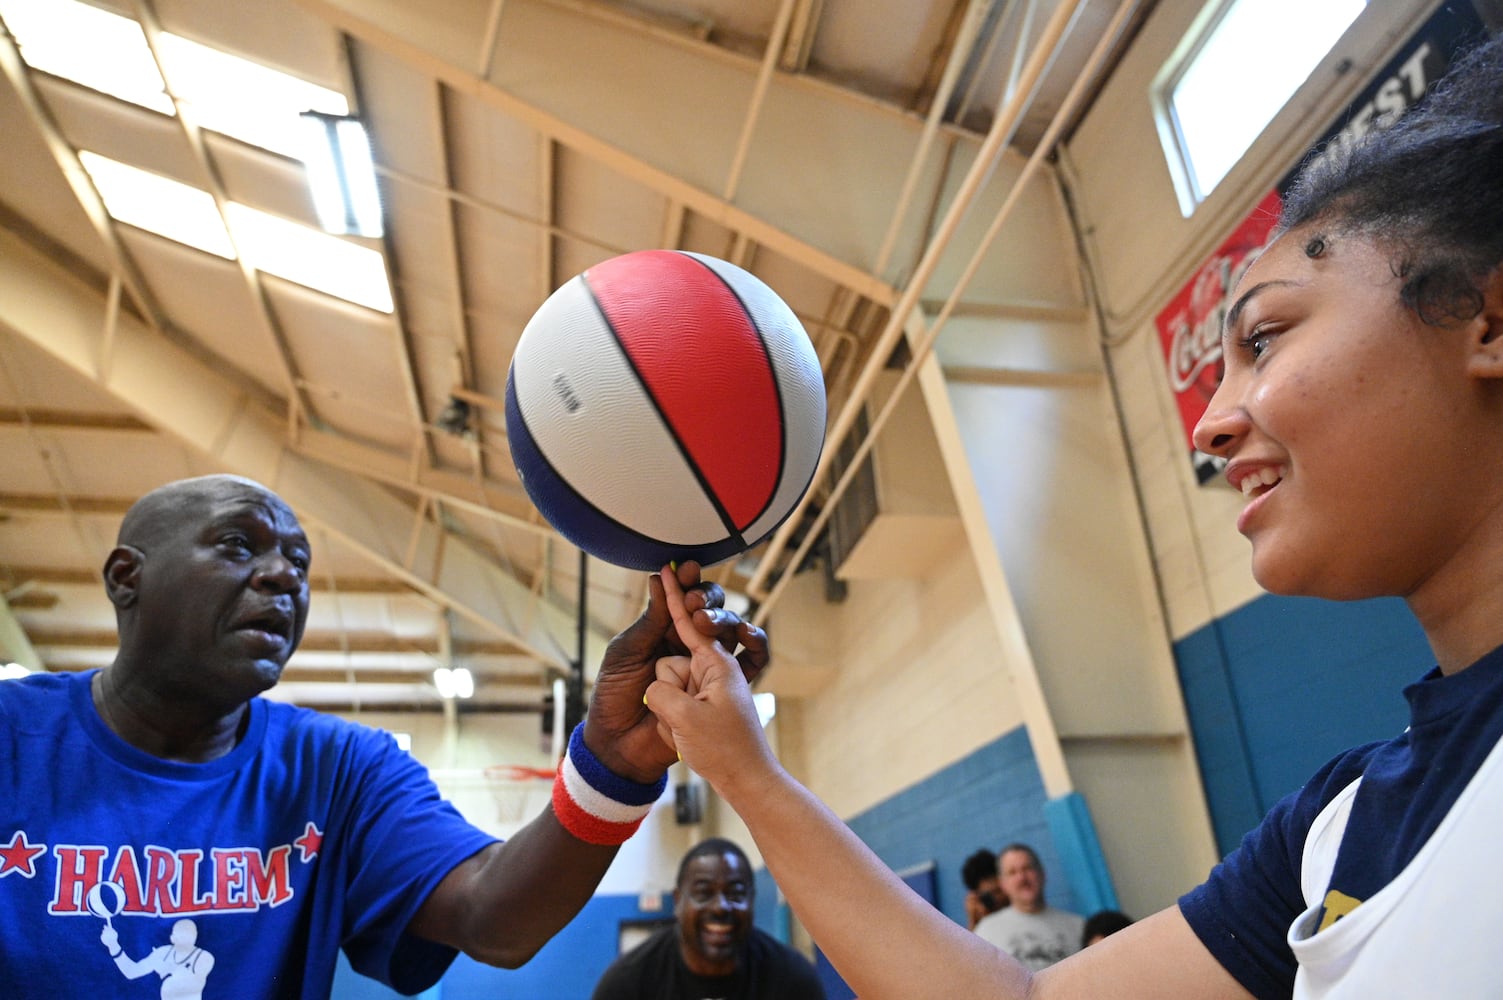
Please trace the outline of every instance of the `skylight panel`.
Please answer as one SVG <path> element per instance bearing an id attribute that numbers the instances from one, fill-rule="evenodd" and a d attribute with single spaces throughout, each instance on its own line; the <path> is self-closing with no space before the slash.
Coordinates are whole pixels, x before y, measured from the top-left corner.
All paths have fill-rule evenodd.
<path id="1" fill-rule="evenodd" d="M 232 202 L 226 210 L 236 241 L 248 263 L 260 270 L 382 312 L 393 312 L 393 302 L 382 256 L 379 252 L 299 224 Z"/>
<path id="2" fill-rule="evenodd" d="M 201 189 L 115 161 L 86 150 L 79 155 L 112 218 L 226 259 L 235 259 L 237 249 L 252 268 L 381 312 L 393 312 L 393 302 L 382 253 L 238 203 L 229 203 L 222 218 L 211 195 Z"/>
<path id="3" fill-rule="evenodd" d="M 1175 170 L 1182 210 L 1187 217 L 1221 182 L 1364 9 L 1366 0 L 1232 0 L 1202 37 L 1190 40 L 1192 55 L 1175 66 L 1161 92 L 1168 120 L 1166 151 Z"/>
<path id="4" fill-rule="evenodd" d="M 109 213 L 114 219 L 226 259 L 235 259 L 235 251 L 213 198 L 204 190 L 84 150 L 79 155 Z"/>
<path id="5" fill-rule="evenodd" d="M 158 49 L 175 94 L 188 106 L 188 115 L 197 125 L 299 160 L 304 150 L 301 112 L 312 110 L 334 115 L 348 114 L 348 102 L 344 94 L 166 32 L 159 38 Z"/>
<path id="6" fill-rule="evenodd" d="M 81 3 L 64 0 L 0 0 L 0 16 L 16 41 L 23 60 L 33 68 L 69 80 L 129 102 L 171 116 L 175 111 L 144 35 L 136 21 Z"/>
<path id="7" fill-rule="evenodd" d="M 328 185 L 310 191 L 329 232 L 380 238 L 380 197 L 368 136 L 361 122 L 349 116 L 349 102 L 341 93 L 170 33 L 155 35 L 155 57 L 139 23 L 74 0 L 0 0 L 0 13 L 29 66 L 167 115 L 181 111 L 194 125 L 306 163 L 311 179 L 327 179 Z M 223 221 L 209 193 L 86 152 L 86 163 L 111 215 L 118 220 L 231 260 L 248 242 L 300 247 L 318 234 L 262 213 L 239 212 L 248 233 L 234 233 L 234 245 L 225 237 Z M 391 292 L 380 253 L 330 238 L 287 258 L 279 248 L 254 261 L 255 268 L 385 311 L 392 311 Z M 327 142 L 308 144 L 309 123 L 324 123 Z"/>
<path id="8" fill-rule="evenodd" d="M 312 110 L 331 115 L 348 115 L 348 100 L 342 93 L 164 31 L 157 38 L 157 51 L 175 97 L 182 102 L 196 125 L 298 160 L 303 155 L 301 112 Z M 32 67 L 170 116 L 176 111 L 145 35 L 136 21 L 74 0 L 0 0 L 0 15 L 17 41 L 23 59 Z"/>

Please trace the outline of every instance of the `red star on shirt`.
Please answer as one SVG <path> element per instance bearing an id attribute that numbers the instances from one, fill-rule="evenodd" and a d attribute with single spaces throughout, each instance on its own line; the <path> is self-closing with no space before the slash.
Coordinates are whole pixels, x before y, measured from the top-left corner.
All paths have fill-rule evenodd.
<path id="1" fill-rule="evenodd" d="M 323 835 L 312 822 L 307 822 L 304 834 L 293 842 L 300 852 L 300 860 L 305 863 L 316 857 L 321 847 Z"/>
<path id="2" fill-rule="evenodd" d="M 29 844 L 23 831 L 16 831 L 9 844 L 0 848 L 0 879 L 14 872 L 18 872 L 25 878 L 33 878 L 36 874 L 34 860 L 36 856 L 45 852 L 47 846 Z"/>

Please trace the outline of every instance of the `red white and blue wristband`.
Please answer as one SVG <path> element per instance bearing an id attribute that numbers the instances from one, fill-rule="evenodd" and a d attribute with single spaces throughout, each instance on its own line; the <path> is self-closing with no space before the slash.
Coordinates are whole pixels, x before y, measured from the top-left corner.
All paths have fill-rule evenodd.
<path id="1" fill-rule="evenodd" d="M 558 766 L 552 792 L 552 808 L 560 823 L 576 838 L 595 845 L 614 846 L 623 843 L 636 831 L 666 788 L 667 773 L 653 784 L 642 784 L 621 777 L 608 770 L 584 744 L 582 721 L 572 732 L 566 754 Z"/>

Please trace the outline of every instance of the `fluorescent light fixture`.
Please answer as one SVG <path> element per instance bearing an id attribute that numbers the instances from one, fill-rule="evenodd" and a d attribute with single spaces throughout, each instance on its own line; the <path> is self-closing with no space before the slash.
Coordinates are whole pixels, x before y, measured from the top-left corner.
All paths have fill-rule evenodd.
<path id="1" fill-rule="evenodd" d="M 226 259 L 235 259 L 235 251 L 213 198 L 204 190 L 83 150 L 79 156 L 107 210 L 114 219 Z"/>
<path id="2" fill-rule="evenodd" d="M 1209 195 L 1305 81 L 1366 5 L 1365 0 L 1234 0 L 1174 84 L 1169 99 L 1197 201 Z"/>
<path id="3" fill-rule="evenodd" d="M 0 680 L 17 679 L 28 676 L 32 672 L 27 667 L 15 662 L 8 662 L 0 666 Z"/>
<path id="4" fill-rule="evenodd" d="M 435 669 L 433 673 L 434 683 L 440 696 L 446 700 L 457 698 L 463 699 L 472 697 L 474 693 L 473 676 L 467 668 L 447 668 L 441 667 Z"/>
<path id="5" fill-rule="evenodd" d="M 301 114 L 303 141 L 302 157 L 305 163 L 315 206 L 323 228 L 330 233 L 376 237 L 382 236 L 381 208 L 369 138 L 362 123 L 354 117 L 331 115 L 312 110 Z"/>
<path id="6" fill-rule="evenodd" d="M 754 706 L 757 712 L 760 724 L 765 728 L 776 715 L 776 696 L 769 692 L 762 692 L 753 695 Z"/>
<path id="7" fill-rule="evenodd" d="M 69 0 L 0 0 L 0 16 L 16 41 L 23 60 L 33 68 L 170 116 L 175 111 L 144 35 L 136 21 L 90 5 Z"/>

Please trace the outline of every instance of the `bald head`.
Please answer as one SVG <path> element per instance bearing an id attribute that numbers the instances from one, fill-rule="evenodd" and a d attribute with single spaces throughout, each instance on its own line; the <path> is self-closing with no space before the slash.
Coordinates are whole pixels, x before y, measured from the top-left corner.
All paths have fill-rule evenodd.
<path id="1" fill-rule="evenodd" d="M 243 477 L 223 474 L 215 474 L 169 482 L 140 497 L 128 510 L 122 521 L 116 543 L 146 549 L 168 533 L 178 531 L 213 502 L 235 493 L 253 492 L 263 494 L 285 506 L 277 495 L 257 482 Z"/>

